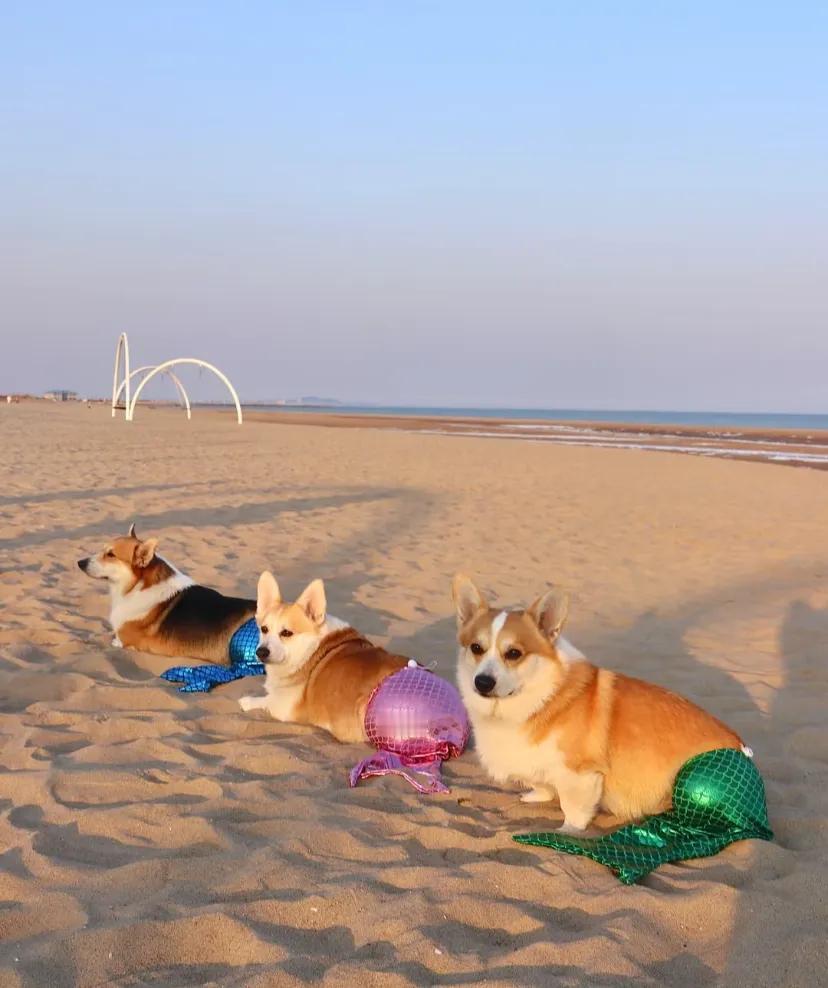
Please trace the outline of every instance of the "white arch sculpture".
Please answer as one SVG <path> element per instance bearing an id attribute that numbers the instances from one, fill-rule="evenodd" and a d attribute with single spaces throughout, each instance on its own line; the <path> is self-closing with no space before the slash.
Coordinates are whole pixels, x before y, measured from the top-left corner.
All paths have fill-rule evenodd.
<path id="1" fill-rule="evenodd" d="M 129 353 L 128 338 L 126 333 L 121 333 L 117 342 L 113 378 L 111 414 L 114 418 L 116 414 L 117 398 L 125 385 L 126 390 L 125 401 L 125 409 L 128 410 L 130 399 L 130 383 L 131 379 Z M 124 378 L 119 389 L 118 382 L 122 353 L 124 357 Z"/>
<path id="2" fill-rule="evenodd" d="M 238 425 L 243 423 L 242 409 L 237 393 L 229 379 L 215 366 L 205 361 L 195 358 L 178 358 L 166 361 L 156 366 L 148 365 L 140 367 L 134 371 L 130 371 L 130 362 L 128 338 L 126 333 L 120 333 L 116 349 L 112 391 L 111 414 L 115 417 L 121 395 L 124 394 L 125 421 L 133 421 L 135 408 L 141 393 L 147 383 L 158 374 L 165 374 L 173 381 L 184 404 L 188 420 L 191 420 L 191 409 L 189 397 L 181 381 L 171 368 L 178 365 L 194 365 L 211 371 L 226 385 L 231 394 L 236 408 Z M 132 378 L 147 371 L 132 395 L 130 394 Z M 124 374 L 119 381 L 122 358 L 123 356 Z"/>
<path id="3" fill-rule="evenodd" d="M 127 408 L 127 417 L 129 421 L 133 420 L 135 407 L 143 389 L 150 380 L 158 374 L 164 372 L 170 367 L 183 364 L 193 365 L 201 367 L 211 371 L 226 385 L 232 396 L 236 407 L 238 425 L 243 423 L 242 410 L 238 396 L 230 380 L 215 366 L 205 361 L 195 358 L 176 358 L 155 366 L 139 383 L 132 397 L 131 403 Z"/>
<path id="4" fill-rule="evenodd" d="M 176 387 L 182 402 L 185 408 L 188 420 L 191 420 L 191 408 L 189 398 L 186 390 L 183 384 L 176 374 L 170 368 L 163 372 L 170 379 Z M 118 402 L 129 381 L 140 373 L 153 370 L 155 365 L 144 365 L 131 372 L 128 379 L 122 380 L 117 390 L 113 399 L 113 406 Z M 128 396 L 126 401 L 129 401 Z"/>

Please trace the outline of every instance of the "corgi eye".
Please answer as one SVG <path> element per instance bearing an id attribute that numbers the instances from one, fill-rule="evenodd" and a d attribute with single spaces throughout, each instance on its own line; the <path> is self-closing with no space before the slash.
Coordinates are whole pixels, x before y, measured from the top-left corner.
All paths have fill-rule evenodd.
<path id="1" fill-rule="evenodd" d="M 505 653 L 504 657 L 508 660 L 514 661 L 521 658 L 522 654 L 520 650 L 513 647 L 508 649 Z"/>
<path id="2" fill-rule="evenodd" d="M 104 553 L 105 558 L 114 558 L 115 554 L 113 550 L 109 550 Z"/>
<path id="3" fill-rule="evenodd" d="M 473 654 L 478 656 L 484 654 L 485 650 L 479 643 L 476 642 L 471 644 L 470 649 Z"/>
<path id="4" fill-rule="evenodd" d="M 268 627 L 263 625 L 263 626 L 259 627 L 262 634 L 266 635 L 270 632 L 269 631 Z"/>
<path id="5" fill-rule="evenodd" d="M 278 633 L 281 638 L 289 638 L 293 636 L 293 632 L 289 629 L 285 628 Z"/>

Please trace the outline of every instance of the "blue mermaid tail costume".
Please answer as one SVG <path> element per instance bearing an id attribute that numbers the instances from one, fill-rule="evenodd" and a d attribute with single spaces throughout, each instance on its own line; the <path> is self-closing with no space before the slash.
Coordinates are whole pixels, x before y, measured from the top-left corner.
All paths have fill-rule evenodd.
<path id="1" fill-rule="evenodd" d="M 231 638 L 229 645 L 229 665 L 210 663 L 194 666 L 178 666 L 170 668 L 161 674 L 161 678 L 173 683 L 180 683 L 179 692 L 207 692 L 215 686 L 233 681 L 248 676 L 265 675 L 265 667 L 256 657 L 256 652 L 259 642 L 259 632 L 255 618 L 251 618 L 238 628 Z"/>

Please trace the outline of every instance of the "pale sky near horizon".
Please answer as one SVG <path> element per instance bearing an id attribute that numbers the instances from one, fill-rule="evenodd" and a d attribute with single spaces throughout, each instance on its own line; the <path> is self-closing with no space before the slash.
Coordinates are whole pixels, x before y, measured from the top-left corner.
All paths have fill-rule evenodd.
<path id="1" fill-rule="evenodd" d="M 0 392 L 64 387 L 99 396 L 109 393 L 116 336 L 128 330 L 135 365 L 190 354 L 218 363 L 247 401 L 308 394 L 392 404 L 828 412 L 828 5 L 813 3 L 415 2 L 79 3 L 9 3 L 0 8 L 2 136 L 0 140 Z M 221 390 L 205 379 L 192 387 L 193 397 L 221 398 Z"/>

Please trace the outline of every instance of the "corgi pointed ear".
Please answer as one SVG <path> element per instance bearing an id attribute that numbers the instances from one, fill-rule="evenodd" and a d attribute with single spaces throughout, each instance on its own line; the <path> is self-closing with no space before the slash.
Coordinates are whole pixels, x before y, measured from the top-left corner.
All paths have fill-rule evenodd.
<path id="1" fill-rule="evenodd" d="M 469 577 L 462 573 L 457 573 L 454 578 L 452 584 L 452 596 L 455 604 L 458 626 L 462 626 L 478 613 L 488 609 L 488 604 L 474 582 Z"/>
<path id="2" fill-rule="evenodd" d="M 303 609 L 311 621 L 318 626 L 324 623 L 326 616 L 326 596 L 323 580 L 315 579 L 307 587 L 296 601 L 297 606 Z"/>
<path id="3" fill-rule="evenodd" d="M 137 539 L 138 537 L 136 533 L 136 526 L 134 522 L 131 525 L 128 533 L 128 537 L 135 538 Z"/>
<path id="4" fill-rule="evenodd" d="M 263 571 L 259 578 L 257 588 L 257 611 L 261 614 L 265 614 L 280 604 L 282 599 L 279 586 L 273 574 L 269 571 Z"/>
<path id="5" fill-rule="evenodd" d="M 568 594 L 557 588 L 552 588 L 536 599 L 527 612 L 537 625 L 540 630 L 549 641 L 554 642 L 560 634 L 567 617 L 569 604 Z"/>
<path id="6" fill-rule="evenodd" d="M 135 548 L 133 556 L 133 564 L 139 568 L 147 568 L 155 557 L 159 539 L 151 538 L 138 543 Z"/>

